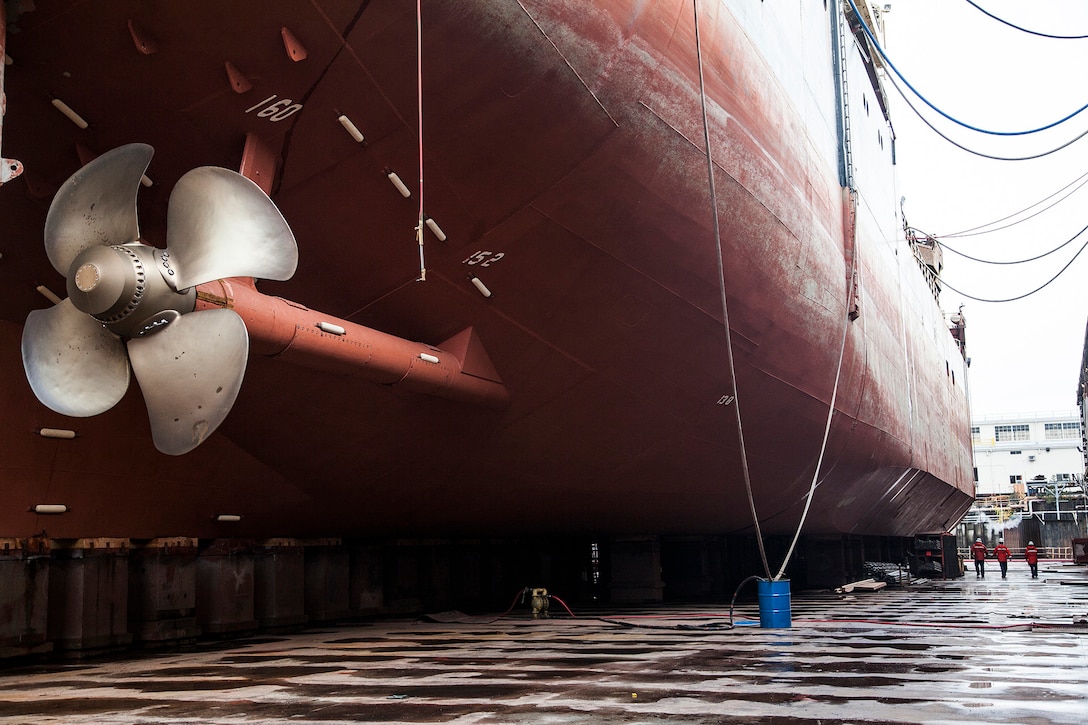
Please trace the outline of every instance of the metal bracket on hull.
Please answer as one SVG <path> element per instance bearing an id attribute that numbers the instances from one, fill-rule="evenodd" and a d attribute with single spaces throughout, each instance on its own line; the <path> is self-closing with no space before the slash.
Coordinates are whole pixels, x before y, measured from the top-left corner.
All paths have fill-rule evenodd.
<path id="1" fill-rule="evenodd" d="M 9 58 L 6 54 L 6 30 L 7 22 L 5 5 L 0 4 L 0 57 L 4 58 L 0 66 L 0 148 L 2 148 L 2 129 L 3 117 L 6 112 L 6 95 L 4 91 L 4 71 L 9 62 Z M 0 186 L 23 174 L 23 164 L 15 159 L 0 158 Z"/>
<path id="2" fill-rule="evenodd" d="M 271 197 L 277 164 L 275 155 L 264 141 L 252 133 L 247 133 L 241 162 L 239 168 L 239 173 L 254 182 L 267 195 Z"/>
<path id="3" fill-rule="evenodd" d="M 859 283 L 857 256 L 857 192 L 849 188 L 843 188 L 843 209 L 844 215 L 843 236 L 846 267 L 848 298 L 848 317 L 852 322 L 860 316 Z"/>

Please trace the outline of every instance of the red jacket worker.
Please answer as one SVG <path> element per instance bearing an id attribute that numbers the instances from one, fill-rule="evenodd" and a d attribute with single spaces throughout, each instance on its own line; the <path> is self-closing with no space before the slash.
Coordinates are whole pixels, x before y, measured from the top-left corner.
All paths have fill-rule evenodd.
<path id="1" fill-rule="evenodd" d="M 1010 557 L 1010 551 L 1004 542 L 1004 538 L 1000 538 L 993 552 L 998 561 L 1001 571 L 1001 575 L 1002 579 L 1005 579 L 1007 574 L 1008 560 Z"/>
<path id="2" fill-rule="evenodd" d="M 984 578 L 985 559 L 987 555 L 987 548 L 980 538 L 977 538 L 975 542 L 971 547 L 971 553 L 974 560 L 976 572 L 976 577 L 980 577 Z"/>
<path id="3" fill-rule="evenodd" d="M 1031 570 L 1032 578 L 1037 578 L 1038 551 L 1033 541 L 1029 541 L 1027 546 L 1025 549 L 1025 558 Z"/>

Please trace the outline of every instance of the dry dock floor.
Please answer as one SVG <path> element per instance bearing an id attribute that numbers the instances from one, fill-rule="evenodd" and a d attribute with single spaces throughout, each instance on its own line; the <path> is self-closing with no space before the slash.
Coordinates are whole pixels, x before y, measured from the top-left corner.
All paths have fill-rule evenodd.
<path id="1" fill-rule="evenodd" d="M 754 600 L 737 603 L 735 628 L 727 629 L 728 605 L 580 612 L 573 619 L 553 603 L 554 618 L 534 621 L 519 609 L 504 617 L 457 617 L 449 613 L 435 619 L 383 619 L 316 628 L 297 633 L 199 644 L 182 651 L 135 654 L 121 658 L 0 667 L 0 723 L 540 723 L 1088 723 L 1088 568 L 1065 563 L 1042 562 L 1039 579 L 1031 580 L 1023 563 L 1015 561 L 1005 581 L 991 564 L 988 576 L 843 595 L 793 592 L 791 629 L 762 629 L 750 623 L 759 613 Z"/>

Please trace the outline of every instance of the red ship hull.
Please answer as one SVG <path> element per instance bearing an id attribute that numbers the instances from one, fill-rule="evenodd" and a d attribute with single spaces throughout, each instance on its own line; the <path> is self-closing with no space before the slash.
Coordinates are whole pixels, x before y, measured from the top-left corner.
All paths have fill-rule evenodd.
<path id="1" fill-rule="evenodd" d="M 890 128 L 879 112 L 853 119 L 858 196 L 845 192 L 837 167 L 831 69 L 791 70 L 791 63 L 832 48 L 827 11 L 807 2 L 797 43 L 824 32 L 806 51 L 753 31 L 756 7 L 699 6 L 715 186 L 709 185 L 692 6 L 672 3 L 476 2 L 423 4 L 421 72 L 416 68 L 416 7 L 406 2 L 231 3 L 200 10 L 174 3 L 38 2 L 35 10 L 10 18 L 3 148 L 24 162 L 26 173 L 0 190 L 4 276 L 0 355 L 5 381 L 0 417 L 0 537 L 251 537 L 671 533 L 752 533 L 740 439 L 763 532 L 788 535 L 798 527 L 814 475 L 819 476 L 805 533 L 906 535 L 951 527 L 973 497 L 964 361 L 905 242 L 897 241 Z M 297 237 L 301 262 L 291 281 L 259 283 L 262 291 L 400 338 L 436 345 L 472 327 L 509 396 L 499 410 L 371 382 L 347 369 L 254 349 L 236 405 L 220 429 L 196 451 L 178 458 L 155 452 L 136 385 L 115 409 L 95 418 L 69 419 L 38 404 L 23 375 L 18 343 L 27 313 L 48 304 L 34 288 L 64 289 L 41 249 L 41 232 L 52 195 L 88 157 L 136 140 L 157 148 L 138 206 L 143 239 L 164 242 L 167 199 L 176 179 L 196 165 L 242 168 L 248 135 L 249 175 L 265 185 Z M 448 238 L 425 237 L 425 282 L 416 241 L 421 153 L 425 208 Z M 49 103 L 58 98 L 90 123 L 82 130 Z M 75 430 L 72 441 L 41 438 L 39 428 Z M 417 77 L 422 79 L 423 144 L 417 130 Z M 337 121 L 347 116 L 367 140 L 358 144 Z M 394 170 L 413 194 L 404 200 L 386 176 Z M 64 504 L 64 515 L 37 515 L 38 504 Z M 282 28 L 307 56 L 292 59 Z M 475 275 L 493 294 L 483 298 L 468 276 Z"/>

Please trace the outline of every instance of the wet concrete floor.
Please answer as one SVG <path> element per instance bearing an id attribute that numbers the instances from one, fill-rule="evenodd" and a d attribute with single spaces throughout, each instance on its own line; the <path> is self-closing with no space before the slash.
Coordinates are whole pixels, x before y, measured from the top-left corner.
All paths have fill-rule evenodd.
<path id="1" fill-rule="evenodd" d="M 1088 568 L 1065 563 L 1041 563 L 1039 580 L 1029 579 L 1026 565 L 1017 562 L 1003 581 L 995 570 L 988 576 L 850 594 L 792 592 L 792 628 L 759 629 L 756 602 L 738 602 L 734 628 L 728 629 L 728 605 L 580 612 L 572 619 L 553 603 L 554 618 L 534 621 L 519 609 L 504 617 L 458 617 L 451 612 L 434 619 L 380 619 L 274 637 L 264 636 L 195 646 L 185 651 L 96 660 L 0 668 L 0 723 L 532 723 L 537 724 L 648 723 L 1088 723 Z"/>

